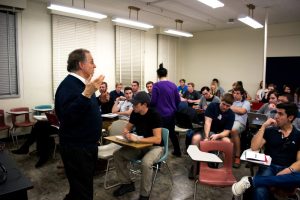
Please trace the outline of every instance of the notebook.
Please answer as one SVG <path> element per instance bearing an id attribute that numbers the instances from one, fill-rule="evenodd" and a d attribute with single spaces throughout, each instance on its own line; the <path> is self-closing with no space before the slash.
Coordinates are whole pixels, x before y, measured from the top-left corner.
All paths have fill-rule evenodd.
<path id="1" fill-rule="evenodd" d="M 248 120 L 250 125 L 262 125 L 268 118 L 268 116 L 264 114 L 249 112 L 248 115 Z"/>

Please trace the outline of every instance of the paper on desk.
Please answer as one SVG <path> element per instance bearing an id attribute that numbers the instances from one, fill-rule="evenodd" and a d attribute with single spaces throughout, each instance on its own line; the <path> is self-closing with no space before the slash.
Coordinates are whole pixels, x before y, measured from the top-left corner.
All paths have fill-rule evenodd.
<path id="1" fill-rule="evenodd" d="M 257 152 L 250 150 L 252 149 L 248 149 L 244 151 L 241 156 L 240 159 L 246 161 L 259 164 L 265 165 L 269 166 L 271 163 L 272 159 L 269 155 L 265 155 L 266 159 L 267 160 L 259 161 L 261 160 L 248 159 L 246 158 L 246 154 L 249 154 L 249 152 L 253 152 L 257 153 Z"/>
<path id="2" fill-rule="evenodd" d="M 108 118 L 113 118 L 118 116 L 118 114 L 114 113 L 106 113 L 108 114 L 103 114 L 100 116 Z"/>
<path id="3" fill-rule="evenodd" d="M 245 155 L 246 159 L 254 160 L 259 161 L 265 161 L 266 163 L 267 159 L 267 158 L 265 154 L 252 151 L 247 151 Z"/>

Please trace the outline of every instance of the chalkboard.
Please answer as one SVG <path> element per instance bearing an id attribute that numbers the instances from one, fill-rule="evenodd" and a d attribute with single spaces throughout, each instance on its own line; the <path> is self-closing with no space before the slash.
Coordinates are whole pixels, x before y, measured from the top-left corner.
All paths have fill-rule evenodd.
<path id="1" fill-rule="evenodd" d="M 277 87 L 278 92 L 282 92 L 283 84 L 287 84 L 292 86 L 292 91 L 293 91 L 298 87 L 300 87 L 300 57 L 268 57 L 267 59 L 266 72 L 266 83 L 273 83 L 278 86 Z"/>

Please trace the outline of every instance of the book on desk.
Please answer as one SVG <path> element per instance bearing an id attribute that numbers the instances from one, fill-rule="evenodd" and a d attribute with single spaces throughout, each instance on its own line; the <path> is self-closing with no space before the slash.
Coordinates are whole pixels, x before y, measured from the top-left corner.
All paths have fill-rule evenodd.
<path id="1" fill-rule="evenodd" d="M 272 159 L 269 155 L 265 155 L 265 154 L 254 151 L 250 150 L 252 149 L 248 149 L 244 151 L 240 158 L 242 160 L 255 163 L 264 165 L 268 165 L 268 167 L 271 163 Z"/>

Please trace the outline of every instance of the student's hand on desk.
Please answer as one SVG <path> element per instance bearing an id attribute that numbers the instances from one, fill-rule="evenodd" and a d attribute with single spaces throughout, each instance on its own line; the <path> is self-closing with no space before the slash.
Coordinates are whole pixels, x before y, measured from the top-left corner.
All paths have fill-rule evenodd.
<path id="1" fill-rule="evenodd" d="M 89 98 L 100 88 L 100 86 L 102 83 L 105 77 L 104 75 L 101 75 L 92 81 L 91 82 L 92 74 L 87 80 L 86 87 L 85 85 L 85 90 L 83 91 L 83 95 Z"/>
<path id="2" fill-rule="evenodd" d="M 138 142 L 138 136 L 134 134 L 128 133 L 126 136 L 128 140 L 134 142 Z"/>

